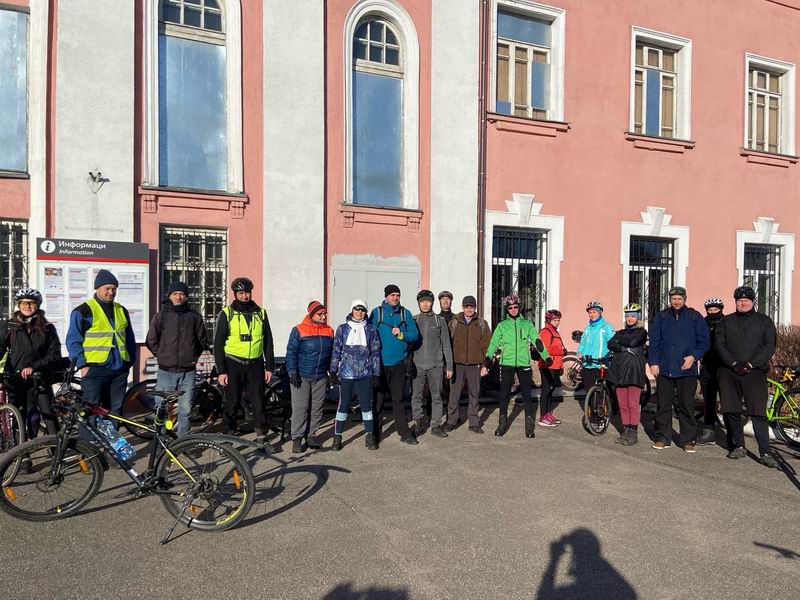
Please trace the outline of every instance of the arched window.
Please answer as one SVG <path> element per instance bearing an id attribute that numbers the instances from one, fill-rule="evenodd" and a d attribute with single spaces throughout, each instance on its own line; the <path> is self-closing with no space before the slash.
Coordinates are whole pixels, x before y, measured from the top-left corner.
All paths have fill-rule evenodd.
<path id="1" fill-rule="evenodd" d="M 242 192 L 241 119 L 241 8 L 238 0 L 147 0 L 145 48 L 147 103 L 146 154 L 144 180 L 146 185 L 200 190 Z"/>
<path id="2" fill-rule="evenodd" d="M 418 208 L 418 108 L 419 54 L 416 33 L 410 18 L 400 6 L 391 0 L 363 0 L 352 8 L 345 25 L 346 61 L 346 168 L 347 176 L 346 201 L 356 204 Z"/>

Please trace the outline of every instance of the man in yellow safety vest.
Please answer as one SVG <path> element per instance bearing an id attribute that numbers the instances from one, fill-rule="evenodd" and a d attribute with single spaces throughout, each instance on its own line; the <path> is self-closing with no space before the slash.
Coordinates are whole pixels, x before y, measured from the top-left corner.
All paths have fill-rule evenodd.
<path id="1" fill-rule="evenodd" d="M 110 271 L 102 269 L 97 272 L 94 284 L 95 295 L 72 311 L 66 340 L 66 344 L 70 359 L 74 359 L 81 374 L 81 387 L 84 400 L 108 408 L 116 414 L 120 413 L 127 384 L 128 373 L 136 355 L 136 341 L 127 309 L 115 301 L 119 281 Z"/>

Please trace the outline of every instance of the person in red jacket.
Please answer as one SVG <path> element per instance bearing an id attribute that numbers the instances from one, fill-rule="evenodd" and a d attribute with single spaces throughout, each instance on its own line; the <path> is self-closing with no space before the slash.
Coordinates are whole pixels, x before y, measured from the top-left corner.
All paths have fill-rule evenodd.
<path id="1" fill-rule="evenodd" d="M 558 329 L 562 314 L 557 308 L 546 311 L 545 318 L 545 325 L 538 334 L 544 344 L 553 362 L 548 364 L 540 359 L 539 366 L 542 377 L 540 404 L 540 417 L 538 425 L 548 427 L 557 427 L 562 421 L 554 416 L 552 402 L 553 394 L 556 388 L 561 386 L 561 378 L 563 367 L 563 358 L 565 354 L 565 348 Z"/>

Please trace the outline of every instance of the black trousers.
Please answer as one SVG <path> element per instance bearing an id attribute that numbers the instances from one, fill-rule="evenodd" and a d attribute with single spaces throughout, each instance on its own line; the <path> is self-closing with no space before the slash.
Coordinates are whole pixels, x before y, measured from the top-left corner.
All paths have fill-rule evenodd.
<path id="1" fill-rule="evenodd" d="M 751 417 L 759 451 L 762 455 L 770 450 L 769 428 L 766 416 L 766 408 L 768 392 L 768 385 L 765 371 L 755 370 L 745 375 L 739 375 L 728 369 L 721 369 L 719 378 L 721 402 L 726 429 L 728 446 L 730 450 L 739 447 L 744 447 L 743 421 L 741 407 L 744 400 L 747 414 Z"/>
<path id="2" fill-rule="evenodd" d="M 228 385 L 224 387 L 225 404 L 224 409 L 224 428 L 231 431 L 235 430 L 237 425 L 237 418 L 242 402 L 242 393 L 246 392 L 248 405 L 252 408 L 253 420 L 252 425 L 255 431 L 266 434 L 267 428 L 264 412 L 264 398 L 265 386 L 263 361 L 245 364 L 228 359 Z"/>
<path id="3" fill-rule="evenodd" d="M 393 414 L 396 429 L 399 436 L 405 438 L 411 435 L 406 414 L 404 399 L 404 392 L 407 370 L 404 362 L 387 367 L 383 367 L 381 375 L 381 384 L 379 392 L 375 396 L 374 416 L 375 420 L 375 434 L 379 439 L 381 434 L 384 404 L 388 396 L 392 404 Z"/>
<path id="4" fill-rule="evenodd" d="M 673 378 L 659 375 L 657 379 L 657 410 L 655 418 L 655 434 L 657 439 L 671 445 L 672 437 L 672 422 L 673 406 L 677 409 L 679 424 L 679 441 L 681 445 L 695 442 L 697 433 L 697 423 L 694 411 L 694 399 L 697 387 L 697 377 L 687 377 Z"/>
<path id="5" fill-rule="evenodd" d="M 555 389 L 561 386 L 561 370 L 542 368 L 540 371 L 542 375 L 542 379 L 541 394 L 539 403 L 540 407 L 540 415 L 544 416 L 552 411 L 552 400 Z"/>
<path id="6" fill-rule="evenodd" d="M 532 370 L 530 366 L 526 367 L 521 367 L 501 366 L 500 377 L 501 378 L 499 407 L 501 416 L 507 416 L 508 412 L 508 407 L 515 374 L 517 375 L 523 400 L 524 409 L 526 417 L 534 417 L 533 403 L 531 391 L 532 375 Z"/>
<path id="7" fill-rule="evenodd" d="M 591 369 L 583 368 L 581 371 L 582 385 L 583 389 L 587 394 L 591 387 L 596 383 L 599 369 Z"/>
<path id="8" fill-rule="evenodd" d="M 741 413 L 723 413 L 723 418 L 726 426 L 727 440 L 729 451 L 735 448 L 745 448 L 744 428 L 743 418 Z M 769 426 L 766 417 L 762 416 L 751 416 L 759 453 L 764 454 L 770 451 L 769 430 Z"/>
<path id="9" fill-rule="evenodd" d="M 702 393 L 704 400 L 704 416 L 703 425 L 707 428 L 712 428 L 716 423 L 716 406 L 719 393 L 718 368 L 708 369 L 704 366 L 700 369 L 700 384 Z"/>
<path id="10" fill-rule="evenodd" d="M 8 390 L 11 403 L 19 409 L 25 424 L 27 439 L 33 439 L 38 433 L 40 419 L 44 421 L 48 434 L 54 434 L 58 432 L 58 427 L 52 407 L 53 396 L 50 387 L 46 385 L 37 386 L 32 379 L 25 380 L 15 377 L 13 383 L 9 386 Z"/>

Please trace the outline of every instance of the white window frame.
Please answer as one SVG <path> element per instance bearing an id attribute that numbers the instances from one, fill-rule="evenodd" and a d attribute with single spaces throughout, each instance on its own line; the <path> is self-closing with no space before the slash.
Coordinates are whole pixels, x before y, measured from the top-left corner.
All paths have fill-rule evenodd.
<path id="1" fill-rule="evenodd" d="M 736 253 L 737 285 L 742 285 L 744 276 L 744 254 L 745 244 L 768 244 L 782 247 L 781 254 L 780 277 L 781 303 L 779 307 L 779 324 L 792 324 L 792 283 L 795 259 L 795 235 L 791 233 L 778 233 L 779 225 L 772 217 L 759 217 L 753 224 L 753 230 L 736 230 Z"/>
<path id="2" fill-rule="evenodd" d="M 418 36 L 413 21 L 403 7 L 393 0 L 360 0 L 350 10 L 345 20 L 343 45 L 344 107 L 345 134 L 344 138 L 345 172 L 344 203 L 352 204 L 353 200 L 353 99 L 352 76 L 355 66 L 353 56 L 353 39 L 358 24 L 367 17 L 373 17 L 387 21 L 393 26 L 401 49 L 401 62 L 403 66 L 402 109 L 403 148 L 402 153 L 402 195 L 401 208 L 417 209 L 419 205 L 419 84 L 420 76 Z"/>
<path id="3" fill-rule="evenodd" d="M 629 87 L 629 114 L 628 133 L 635 133 L 635 99 L 636 47 L 638 42 L 670 49 L 675 51 L 676 92 L 674 96 L 675 131 L 672 138 L 663 138 L 687 141 L 691 139 L 691 101 L 692 97 L 691 82 L 692 50 L 692 41 L 687 38 L 639 27 L 633 25 L 631 35 Z M 643 119 L 646 112 L 645 99 L 643 95 Z M 635 135 L 648 135 L 643 133 Z"/>
<path id="4" fill-rule="evenodd" d="M 671 224 L 672 215 L 666 213 L 664 208 L 647 206 L 644 212 L 640 212 L 641 222 L 621 221 L 620 256 L 620 262 L 622 266 L 622 292 L 620 305 L 624 306 L 628 301 L 630 291 L 628 274 L 630 267 L 630 257 L 631 237 L 643 237 L 662 238 L 673 241 L 673 286 L 685 286 L 688 267 L 690 227 Z"/>
<path id="5" fill-rule="evenodd" d="M 777 154 L 786 155 L 795 155 L 795 91 L 796 69 L 795 64 L 750 53 L 745 53 L 744 70 L 743 135 L 742 145 L 744 149 L 775 154 L 771 152 L 755 150 L 748 145 L 748 135 L 749 127 L 747 110 L 749 94 L 750 68 L 756 68 L 766 70 L 781 76 L 781 95 L 780 112 L 781 126 L 779 130 L 779 146 Z"/>
<path id="6" fill-rule="evenodd" d="M 647 109 L 646 105 L 647 91 L 647 82 L 646 71 L 653 68 L 659 72 L 659 95 L 661 95 L 665 86 L 664 78 L 672 79 L 672 110 L 673 120 L 668 127 L 662 122 L 662 115 L 659 114 L 659 137 L 664 137 L 671 139 L 676 137 L 678 114 L 678 103 L 676 89 L 679 83 L 677 71 L 668 71 L 663 66 L 663 56 L 665 48 L 658 46 L 654 46 L 646 42 L 642 44 L 643 50 L 643 65 L 634 65 L 634 111 L 633 132 L 642 135 L 650 135 L 645 133 L 647 126 Z M 635 77 L 638 72 L 642 72 L 642 113 L 641 132 L 636 132 L 635 107 L 635 91 L 636 81 Z M 655 67 L 647 65 L 649 51 L 657 51 L 659 65 Z M 672 137 L 663 135 L 663 129 L 672 129 Z M 673 61 L 678 57 L 676 52 Z M 672 68 L 677 68 L 674 63 Z"/>
<path id="7" fill-rule="evenodd" d="M 227 179 L 226 193 L 242 193 L 244 189 L 243 181 L 242 126 L 242 47 L 241 4 L 240 0 L 218 0 L 222 7 L 226 53 Z M 159 118 L 158 51 L 160 0 L 146 0 L 144 8 L 145 33 L 144 40 L 144 63 L 146 103 L 145 108 L 144 155 L 143 186 L 160 187 L 159 170 Z"/>
<path id="8" fill-rule="evenodd" d="M 564 122 L 564 83 L 565 61 L 565 33 L 566 11 L 561 8 L 550 6 L 529 0 L 495 0 L 492 4 L 490 43 L 490 64 L 489 68 L 490 78 L 489 105 L 493 112 L 497 112 L 497 48 L 498 40 L 497 15 L 499 8 L 551 22 L 551 45 L 549 50 L 550 78 L 550 94 L 547 120 L 560 122 Z M 538 46 L 514 42 L 515 44 L 539 50 L 544 49 Z M 514 57 L 510 56 L 510 69 Z M 529 78 L 531 68 L 529 65 Z"/>

